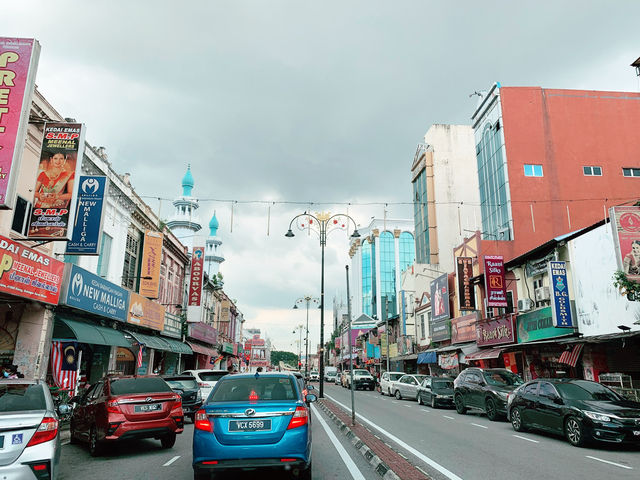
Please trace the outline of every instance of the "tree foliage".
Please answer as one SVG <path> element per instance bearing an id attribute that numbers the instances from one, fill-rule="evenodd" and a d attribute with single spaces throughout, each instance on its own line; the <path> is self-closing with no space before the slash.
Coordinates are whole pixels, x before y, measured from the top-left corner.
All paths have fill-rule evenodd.
<path id="1" fill-rule="evenodd" d="M 282 351 L 273 350 L 271 353 L 271 363 L 277 366 L 279 363 L 281 361 L 292 366 L 297 366 L 298 360 L 298 356 L 294 353 L 286 351 Z"/>

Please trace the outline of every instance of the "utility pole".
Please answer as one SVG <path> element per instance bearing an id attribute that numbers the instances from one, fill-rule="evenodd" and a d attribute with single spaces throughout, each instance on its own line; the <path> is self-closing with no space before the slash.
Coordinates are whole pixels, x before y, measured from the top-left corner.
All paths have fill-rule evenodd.
<path id="1" fill-rule="evenodd" d="M 390 370 L 390 358 L 389 354 L 390 350 L 389 343 L 390 345 L 390 337 L 388 317 L 388 299 L 385 295 L 382 298 L 383 303 L 382 310 L 383 317 L 385 321 L 386 348 L 386 368 L 388 373 Z"/>
<path id="2" fill-rule="evenodd" d="M 354 394 L 353 367 L 352 349 L 351 330 L 351 300 L 349 286 L 349 267 L 350 266 L 346 265 L 346 275 L 347 295 L 348 317 L 348 334 L 349 350 L 348 348 L 349 356 L 350 379 L 351 401 L 351 409 L 352 413 L 351 417 L 352 425 L 355 425 L 355 403 Z"/>

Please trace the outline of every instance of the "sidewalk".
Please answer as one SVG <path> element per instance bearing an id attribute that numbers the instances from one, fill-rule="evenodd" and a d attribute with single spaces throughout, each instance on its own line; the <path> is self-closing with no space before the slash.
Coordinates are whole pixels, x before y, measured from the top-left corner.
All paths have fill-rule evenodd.
<path id="1" fill-rule="evenodd" d="M 352 442 L 361 453 L 384 479 L 421 480 L 434 480 L 418 469 L 365 427 L 357 422 L 352 427 L 350 415 L 329 399 L 325 398 L 318 401 L 318 405 L 326 412 Z"/>
<path id="2" fill-rule="evenodd" d="M 68 444 L 70 441 L 70 436 L 69 423 L 64 423 L 66 424 L 60 424 L 59 427 L 59 433 L 61 444 L 64 445 Z"/>

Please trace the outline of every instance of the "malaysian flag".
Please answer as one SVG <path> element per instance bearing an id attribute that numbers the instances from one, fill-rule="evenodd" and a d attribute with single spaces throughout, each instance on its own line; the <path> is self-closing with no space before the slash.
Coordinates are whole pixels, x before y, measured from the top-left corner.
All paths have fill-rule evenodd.
<path id="1" fill-rule="evenodd" d="M 137 361 L 136 368 L 140 368 L 142 366 L 143 354 L 144 345 L 143 344 L 139 344 L 139 350 L 137 356 Z"/>
<path id="2" fill-rule="evenodd" d="M 51 357 L 52 373 L 55 384 L 60 388 L 65 390 L 74 391 L 76 386 L 78 370 L 78 344 L 75 342 L 67 342 L 53 341 L 52 346 Z"/>

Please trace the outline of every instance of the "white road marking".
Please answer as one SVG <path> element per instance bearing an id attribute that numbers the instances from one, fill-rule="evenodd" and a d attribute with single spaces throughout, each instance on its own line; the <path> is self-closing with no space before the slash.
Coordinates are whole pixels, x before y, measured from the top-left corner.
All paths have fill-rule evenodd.
<path id="1" fill-rule="evenodd" d="M 397 402 L 398 404 L 398 401 L 392 400 L 392 403 L 396 404 Z"/>
<path id="2" fill-rule="evenodd" d="M 534 443 L 539 443 L 539 441 L 527 438 L 522 436 L 516 435 L 515 434 L 511 436 L 513 436 L 520 439 L 528 441 Z"/>
<path id="3" fill-rule="evenodd" d="M 174 456 L 171 460 L 167 461 L 163 466 L 169 466 L 180 458 L 179 454 L 178 456 Z"/>
<path id="4" fill-rule="evenodd" d="M 429 409 L 425 408 L 421 408 L 422 411 L 425 412 L 429 413 L 430 411 Z"/>
<path id="5" fill-rule="evenodd" d="M 471 424 L 471 425 L 482 428 L 487 429 L 488 429 L 488 427 L 480 424 L 472 423 Z"/>
<path id="6" fill-rule="evenodd" d="M 586 458 L 588 458 L 604 463 L 616 466 L 621 468 L 628 469 L 633 469 L 632 467 L 620 464 L 602 459 L 595 457 L 587 455 Z"/>
<path id="7" fill-rule="evenodd" d="M 462 478 L 458 476 L 411 446 L 392 434 L 383 429 L 360 414 L 356 414 L 357 417 L 364 422 L 370 425 L 379 431 L 401 447 L 420 459 L 427 464 L 438 471 L 445 476 L 452 480 L 462 480 Z M 333 401 L 344 409 L 349 410 L 345 405 L 339 402 L 334 398 L 328 395 L 324 395 Z"/>
<path id="8" fill-rule="evenodd" d="M 454 420 L 455 418 L 450 416 L 444 415 L 443 416 L 443 417 L 449 419 Z"/>
<path id="9" fill-rule="evenodd" d="M 405 407 L 410 408 L 411 408 L 411 405 L 405 405 Z"/>
<path id="10" fill-rule="evenodd" d="M 334 445 L 354 480 L 365 480 L 365 478 L 349 455 L 335 435 L 331 430 L 314 405 L 311 405 L 311 407 L 317 420 L 318 420 L 330 439 Z"/>

